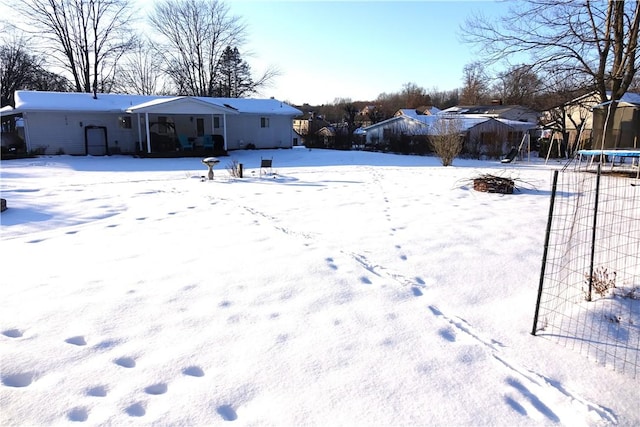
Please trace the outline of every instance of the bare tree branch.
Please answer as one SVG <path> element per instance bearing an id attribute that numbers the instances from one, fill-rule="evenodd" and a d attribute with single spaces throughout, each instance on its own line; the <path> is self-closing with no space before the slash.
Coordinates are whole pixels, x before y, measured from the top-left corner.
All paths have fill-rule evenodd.
<path id="1" fill-rule="evenodd" d="M 166 71 L 181 95 L 214 96 L 215 90 L 215 79 L 217 75 L 219 61 L 226 46 L 239 46 L 244 42 L 245 32 L 245 25 L 241 23 L 240 18 L 229 14 L 229 9 L 223 2 L 216 0 L 211 1 L 199 0 L 163 0 L 156 3 L 149 20 L 163 39 L 155 44 L 157 49 L 162 54 Z"/>
<path id="2" fill-rule="evenodd" d="M 96 92 L 107 90 L 112 86 L 117 63 L 122 55 L 130 46 L 135 37 L 131 35 L 130 28 L 133 19 L 128 0 L 18 0 L 17 9 L 31 25 L 31 33 L 42 40 L 49 55 L 58 61 L 59 65 L 71 75 L 77 92 Z"/>

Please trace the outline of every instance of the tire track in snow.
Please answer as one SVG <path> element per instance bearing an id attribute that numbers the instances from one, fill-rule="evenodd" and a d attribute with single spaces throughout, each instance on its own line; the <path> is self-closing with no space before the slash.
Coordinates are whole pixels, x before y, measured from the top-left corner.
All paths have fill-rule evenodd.
<path id="1" fill-rule="evenodd" d="M 507 378 L 507 383 L 521 392 L 535 408 L 553 421 L 558 422 L 564 421 L 557 414 L 564 411 L 553 409 L 557 404 L 544 404 L 543 399 L 555 402 L 569 400 L 567 407 L 579 405 L 585 413 L 596 414 L 603 423 L 610 424 L 617 424 L 617 417 L 608 409 L 587 400 L 565 388 L 559 382 L 517 364 L 501 354 L 500 349 L 503 345 L 495 340 L 486 339 L 479 333 L 465 320 L 455 316 L 449 316 L 433 305 L 429 305 L 429 309 L 435 317 L 440 317 L 447 321 L 457 329 L 479 343 L 490 353 L 492 357 L 505 367 L 514 376 L 523 380 L 519 381 L 513 377 Z M 567 420 L 570 425 L 573 420 Z"/>

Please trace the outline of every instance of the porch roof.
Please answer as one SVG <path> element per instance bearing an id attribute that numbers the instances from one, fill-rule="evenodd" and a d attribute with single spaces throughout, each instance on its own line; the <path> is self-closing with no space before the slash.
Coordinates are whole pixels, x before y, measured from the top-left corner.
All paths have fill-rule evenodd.
<path id="1" fill-rule="evenodd" d="M 175 97 L 171 98 L 159 98 L 136 105 L 134 105 L 126 109 L 126 113 L 142 113 L 165 114 L 239 114 L 238 110 L 229 106 L 220 105 L 215 103 L 206 101 L 202 99 L 190 97 Z"/>

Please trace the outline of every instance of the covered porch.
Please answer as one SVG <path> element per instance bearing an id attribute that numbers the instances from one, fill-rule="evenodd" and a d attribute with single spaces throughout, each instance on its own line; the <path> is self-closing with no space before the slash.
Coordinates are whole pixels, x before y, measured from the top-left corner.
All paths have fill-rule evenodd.
<path id="1" fill-rule="evenodd" d="M 129 107 L 125 112 L 131 115 L 121 120 L 130 120 L 132 116 L 136 118 L 138 138 L 136 150 L 139 155 L 149 157 L 198 157 L 206 155 L 221 155 L 226 153 L 227 147 L 227 114 L 240 114 L 236 109 L 228 105 L 220 105 L 197 98 L 189 97 L 175 97 L 158 99 Z"/>

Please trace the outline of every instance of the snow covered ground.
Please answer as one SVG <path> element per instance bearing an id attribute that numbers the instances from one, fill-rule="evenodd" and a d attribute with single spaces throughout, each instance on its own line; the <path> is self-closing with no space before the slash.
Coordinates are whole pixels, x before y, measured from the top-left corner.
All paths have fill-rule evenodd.
<path id="1" fill-rule="evenodd" d="M 436 158 L 362 152 L 344 152 L 297 148 L 291 150 L 239 151 L 221 159 L 212 182 L 200 180 L 207 170 L 198 159 L 151 159 L 54 156 L 1 162 L 1 191 L 10 208 L 1 214 L 0 362 L 0 425 L 57 425 L 80 422 L 90 425 L 223 425 L 401 425 L 640 425 L 638 381 L 598 365 L 584 356 L 544 338 L 531 336 L 553 167 L 540 162 L 508 164 L 455 159 L 454 167 L 443 168 Z M 468 181 L 482 173 L 502 174 L 528 183 L 519 193 L 504 195 L 475 192 Z M 245 179 L 233 179 L 225 168 L 233 159 L 245 165 Z M 259 176 L 260 157 L 273 157 L 273 176 Z"/>

